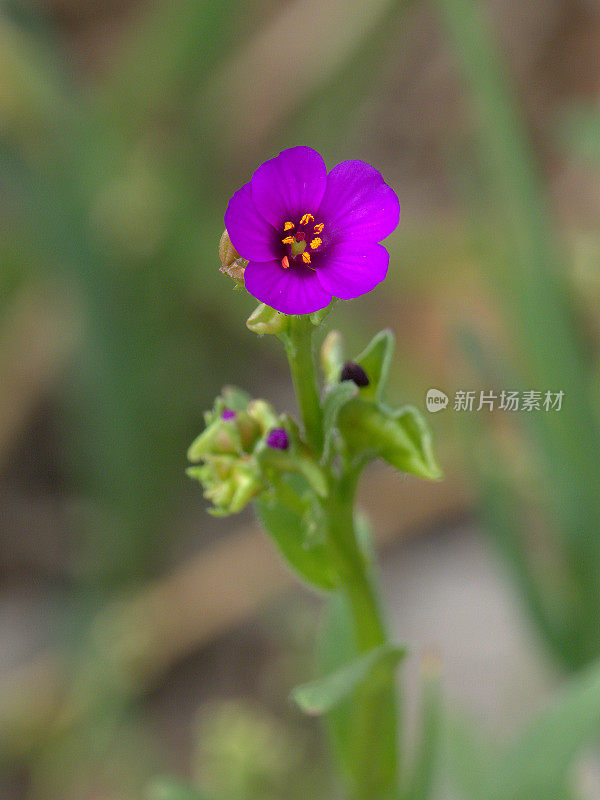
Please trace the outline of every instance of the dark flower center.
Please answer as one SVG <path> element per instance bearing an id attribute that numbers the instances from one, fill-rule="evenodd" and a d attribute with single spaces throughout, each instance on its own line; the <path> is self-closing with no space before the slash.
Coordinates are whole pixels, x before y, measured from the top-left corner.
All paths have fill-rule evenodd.
<path id="1" fill-rule="evenodd" d="M 284 223 L 282 243 L 286 248 L 286 253 L 281 262 L 283 268 L 287 269 L 295 262 L 301 263 L 314 269 L 311 262 L 311 256 L 315 254 L 323 244 L 321 236 L 324 227 L 324 223 L 316 223 L 312 214 L 306 212 L 296 224 L 290 221 Z"/>

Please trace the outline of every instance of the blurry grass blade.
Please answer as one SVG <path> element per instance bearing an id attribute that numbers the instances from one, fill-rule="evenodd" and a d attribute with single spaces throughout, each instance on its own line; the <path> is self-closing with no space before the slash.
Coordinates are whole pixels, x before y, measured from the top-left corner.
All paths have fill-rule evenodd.
<path id="1" fill-rule="evenodd" d="M 184 784 L 166 779 L 156 779 L 147 787 L 145 795 L 145 800 L 207 800 L 202 794 L 194 789 L 186 786 Z"/>
<path id="2" fill-rule="evenodd" d="M 138 26 L 132 26 L 134 34 L 128 42 L 122 58 L 115 61 L 106 91 L 109 106 L 116 102 L 128 122 L 137 119 L 138 115 L 158 110 L 173 99 L 182 90 L 196 89 L 209 72 L 225 55 L 235 49 L 236 42 L 248 35 L 246 3 L 234 0 L 157 0 L 141 18 Z"/>
<path id="3" fill-rule="evenodd" d="M 317 0 L 297 0 L 293 3 L 276 6 L 277 11 L 268 18 L 262 28 L 219 73 L 209 94 L 203 101 L 216 110 L 215 127 L 220 130 L 229 149 L 239 149 L 239 123 L 243 119 L 245 140 L 251 143 L 263 141 L 270 131 L 331 80 L 355 55 L 393 5 L 391 0 L 331 0 L 326 5 Z M 310 28 L 310 48 L 306 48 L 304 37 L 289 34 Z M 294 141 L 302 141 L 295 129 Z M 311 131 L 319 130 L 312 119 Z"/>
<path id="4" fill-rule="evenodd" d="M 559 694 L 548 710 L 544 710 L 536 720 L 517 739 L 500 761 L 499 774 L 506 776 L 504 797 L 525 797 L 527 791 L 535 790 L 536 800 L 554 799 L 556 787 L 566 785 L 568 769 L 575 757 L 584 745 L 594 743 L 600 732 L 600 664 L 595 664 L 592 668 L 580 674 Z"/>
<path id="5" fill-rule="evenodd" d="M 561 139 L 572 154 L 579 159 L 588 162 L 593 166 L 600 167 L 600 113 L 597 107 L 590 107 L 580 106 L 565 113 L 560 121 L 559 135 Z"/>

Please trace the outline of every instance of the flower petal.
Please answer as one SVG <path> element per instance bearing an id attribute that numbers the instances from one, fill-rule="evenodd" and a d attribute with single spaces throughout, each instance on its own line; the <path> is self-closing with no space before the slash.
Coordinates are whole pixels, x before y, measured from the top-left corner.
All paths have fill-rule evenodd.
<path id="1" fill-rule="evenodd" d="M 251 185 L 248 183 L 235 193 L 229 202 L 225 215 L 225 225 L 231 241 L 236 249 L 244 258 L 262 261 L 269 260 L 277 256 L 278 232 L 258 212 L 252 200 Z"/>
<path id="2" fill-rule="evenodd" d="M 389 254 L 385 247 L 377 243 L 360 245 L 350 242 L 343 242 L 336 246 L 332 247 L 316 271 L 317 278 L 324 290 L 341 299 L 351 299 L 370 291 L 386 277 L 389 263 Z"/>
<path id="3" fill-rule="evenodd" d="M 328 305 L 331 300 L 331 294 L 322 287 L 314 271 L 296 264 L 285 270 L 279 261 L 259 262 L 250 261 L 245 272 L 245 286 L 249 293 L 262 302 L 285 314 L 301 314 L 312 313 Z"/>
<path id="4" fill-rule="evenodd" d="M 257 209 L 262 216 L 278 229 L 282 223 L 289 220 L 295 222 L 308 211 L 314 215 L 320 204 L 327 184 L 327 173 L 323 158 L 310 147 L 300 146 L 282 151 L 278 156 L 268 161 L 258 168 L 251 180 L 252 198 Z"/>
<path id="5" fill-rule="evenodd" d="M 316 217 L 325 222 L 326 228 L 333 241 L 362 239 L 369 242 L 379 242 L 390 234 L 398 225 L 400 212 L 399 200 L 395 193 L 384 181 L 380 172 L 359 159 L 339 163 L 329 174 L 325 193 Z"/>

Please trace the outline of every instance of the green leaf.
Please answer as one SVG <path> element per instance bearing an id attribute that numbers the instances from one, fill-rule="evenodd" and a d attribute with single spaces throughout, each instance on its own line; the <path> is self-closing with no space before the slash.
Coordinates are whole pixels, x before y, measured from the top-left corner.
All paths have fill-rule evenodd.
<path id="1" fill-rule="evenodd" d="M 324 459 L 328 457 L 332 438 L 336 428 L 338 415 L 340 410 L 348 401 L 357 396 L 358 392 L 358 387 L 351 381 L 345 381 L 331 387 L 326 396 L 323 405 L 324 447 Z"/>
<path id="2" fill-rule="evenodd" d="M 391 329 L 385 329 L 376 334 L 367 347 L 355 360 L 365 371 L 369 380 L 369 385 L 360 389 L 360 393 L 362 397 L 380 400 L 386 385 L 393 354 L 395 341 Z"/>
<path id="3" fill-rule="evenodd" d="M 422 681 L 421 718 L 421 729 L 411 773 L 407 788 L 403 795 L 403 800 L 429 800 L 433 792 L 440 746 L 441 697 L 440 680 L 440 674 L 438 664 L 430 662 L 423 670 Z"/>
<path id="4" fill-rule="evenodd" d="M 305 713 L 311 715 L 321 715 L 334 709 L 351 695 L 357 688 L 368 680 L 371 688 L 375 690 L 385 681 L 398 663 L 407 654 L 404 647 L 386 644 L 365 653 L 331 674 L 295 689 L 292 694 L 292 698 Z"/>
<path id="5" fill-rule="evenodd" d="M 316 538 L 317 531 L 312 532 L 308 529 L 305 517 L 281 504 L 271 505 L 266 501 L 256 501 L 255 506 L 257 516 L 261 524 L 270 535 L 285 561 L 293 571 L 313 588 L 330 593 L 338 588 L 339 579 L 332 565 L 332 560 L 327 543 Z"/>
<path id="6" fill-rule="evenodd" d="M 368 458 L 380 457 L 401 471 L 416 475 L 425 479 L 436 480 L 441 478 L 442 474 L 433 453 L 431 434 L 419 411 L 411 406 L 406 406 L 394 411 L 380 404 L 357 398 L 346 403 L 338 412 L 338 426 L 350 451 L 357 457 Z"/>
<path id="7" fill-rule="evenodd" d="M 398 711 L 395 694 L 395 681 L 392 669 L 387 671 L 387 681 L 383 680 L 377 688 L 366 680 L 327 713 L 324 720 L 327 732 L 347 782 L 348 795 L 355 796 L 360 786 L 364 793 L 365 787 L 371 787 L 377 797 L 387 797 L 389 788 L 396 784 L 398 747 L 397 736 Z M 355 635 L 353 614 L 346 597 L 337 593 L 328 602 L 319 641 L 319 667 L 322 675 L 332 675 L 342 670 L 359 657 Z M 366 743 L 377 741 L 376 749 Z"/>

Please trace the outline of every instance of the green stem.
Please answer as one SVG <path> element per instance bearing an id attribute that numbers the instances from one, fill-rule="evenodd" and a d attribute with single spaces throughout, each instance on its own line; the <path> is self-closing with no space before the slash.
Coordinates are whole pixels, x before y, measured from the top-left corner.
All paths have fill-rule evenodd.
<path id="1" fill-rule="evenodd" d="M 345 593 L 353 615 L 357 647 L 360 653 L 386 643 L 387 636 L 377 595 L 367 561 L 358 544 L 354 526 L 354 500 L 356 475 L 346 474 L 331 483 L 331 494 L 327 501 L 327 514 L 329 522 L 329 535 L 332 543 L 340 558 L 340 569 Z"/>
<path id="2" fill-rule="evenodd" d="M 357 537 L 354 522 L 354 501 L 358 472 L 345 462 L 337 475 L 329 464 L 325 467 L 329 486 L 329 494 L 323 505 L 329 540 L 335 557 L 344 595 L 352 618 L 357 654 L 363 653 L 385 644 L 388 639 L 370 566 Z M 397 726 L 397 706 L 394 677 L 390 674 L 389 679 L 375 687 L 368 683 L 358 688 L 351 699 L 353 709 L 349 722 L 348 739 L 344 738 L 343 746 L 352 765 L 351 796 L 354 800 L 373 800 L 392 794 L 397 785 L 398 771 Z M 312 347 L 312 334 L 314 327 L 307 317 L 290 317 L 288 332 L 281 336 L 284 342 L 307 440 L 319 458 L 323 449 L 323 420 L 317 385 Z"/>
<path id="3" fill-rule="evenodd" d="M 352 697 L 352 721 L 349 739 L 350 757 L 353 763 L 353 778 L 351 793 L 353 800 L 373 800 L 391 795 L 398 784 L 398 708 L 394 676 L 391 672 L 389 677 L 375 688 L 368 683 L 359 687 Z M 327 502 L 330 541 L 338 557 L 340 575 L 354 630 L 357 653 L 364 653 L 387 643 L 388 637 L 383 620 L 376 587 L 368 560 L 359 543 L 355 529 L 353 513 L 356 475 L 348 470 L 338 478 L 332 476 L 331 490 Z"/>
<path id="4" fill-rule="evenodd" d="M 289 330 L 282 338 L 284 342 L 298 404 L 308 443 L 320 456 L 323 446 L 323 433 L 322 414 L 316 377 L 312 344 L 312 335 L 314 328 L 307 315 L 296 317 L 292 315 L 289 319 Z"/>

